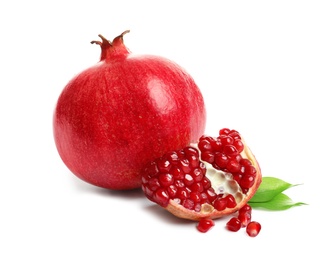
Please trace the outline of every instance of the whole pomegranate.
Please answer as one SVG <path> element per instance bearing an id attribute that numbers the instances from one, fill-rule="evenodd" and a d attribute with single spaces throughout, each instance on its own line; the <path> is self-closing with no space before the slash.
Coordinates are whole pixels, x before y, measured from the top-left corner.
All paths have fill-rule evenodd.
<path id="1" fill-rule="evenodd" d="M 253 196 L 257 190 L 262 180 L 261 170 L 256 159 L 238 131 L 224 128 L 219 131 L 218 137 L 213 137 L 204 135 L 200 137 L 198 142 L 181 149 L 167 152 L 162 156 L 148 163 L 142 171 L 142 188 L 147 198 L 163 207 L 176 216 L 187 219 L 199 221 L 207 219 L 213 219 L 232 214 L 244 207 Z M 204 226 L 203 222 L 200 226 Z"/>
<path id="2" fill-rule="evenodd" d="M 141 169 L 149 161 L 160 156 L 167 151 L 182 148 L 191 142 L 196 141 L 203 132 L 205 127 L 206 115 L 202 94 L 192 78 L 184 69 L 177 64 L 169 60 L 158 56 L 146 55 L 133 55 L 125 46 L 123 42 L 123 36 L 129 31 L 125 31 L 111 42 L 99 34 L 102 41 L 91 41 L 101 46 L 101 55 L 100 62 L 77 75 L 67 84 L 58 99 L 54 114 L 53 122 L 54 138 L 60 156 L 68 168 L 77 176 L 88 183 L 104 188 L 121 190 L 141 187 Z"/>

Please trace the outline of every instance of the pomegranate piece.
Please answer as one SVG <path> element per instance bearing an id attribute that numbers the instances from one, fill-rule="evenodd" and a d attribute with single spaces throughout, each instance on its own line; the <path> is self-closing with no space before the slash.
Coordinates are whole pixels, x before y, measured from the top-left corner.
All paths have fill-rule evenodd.
<path id="1" fill-rule="evenodd" d="M 184 218 L 198 221 L 202 219 L 213 219 L 234 213 L 242 208 L 242 212 L 248 212 L 240 215 L 243 225 L 247 225 L 250 220 L 251 207 L 246 204 L 254 194 L 259 186 L 261 181 L 261 172 L 258 164 L 255 158 L 237 131 L 225 128 L 219 131 L 219 137 L 202 136 L 197 144 L 193 144 L 182 149 L 169 152 L 146 165 L 142 172 L 142 188 L 148 199 L 158 204 L 180 218 Z"/>
<path id="2" fill-rule="evenodd" d="M 246 230 L 247 234 L 251 237 L 256 237 L 259 233 L 261 229 L 261 225 L 260 223 L 255 221 L 252 221 L 247 225 Z"/>
<path id="3" fill-rule="evenodd" d="M 214 226 L 214 221 L 211 219 L 202 219 L 198 222 L 197 227 L 197 228 L 200 232 L 205 233 Z"/>
<path id="4" fill-rule="evenodd" d="M 227 221 L 226 228 L 231 231 L 236 232 L 242 227 L 240 220 L 236 217 L 231 218 L 228 222 Z"/>

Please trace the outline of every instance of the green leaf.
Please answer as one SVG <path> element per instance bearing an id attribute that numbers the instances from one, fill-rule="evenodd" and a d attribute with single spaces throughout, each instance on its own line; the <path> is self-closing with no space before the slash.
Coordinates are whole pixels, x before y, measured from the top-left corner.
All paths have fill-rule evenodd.
<path id="1" fill-rule="evenodd" d="M 249 202 L 249 205 L 254 208 L 262 208 L 270 210 L 285 210 L 290 208 L 296 206 L 306 205 L 306 203 L 300 202 L 294 202 L 286 195 L 282 193 L 280 193 L 276 195 L 272 200 L 264 202 Z"/>
<path id="2" fill-rule="evenodd" d="M 296 186 L 296 185 L 291 184 L 284 181 L 280 179 L 273 177 L 263 177 L 260 185 L 257 191 L 250 201 L 251 202 L 265 202 L 270 201 L 276 196 L 291 187 Z"/>

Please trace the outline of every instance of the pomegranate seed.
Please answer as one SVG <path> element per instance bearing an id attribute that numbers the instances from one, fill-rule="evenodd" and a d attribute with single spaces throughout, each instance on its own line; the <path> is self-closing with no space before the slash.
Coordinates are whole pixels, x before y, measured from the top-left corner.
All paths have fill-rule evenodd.
<path id="1" fill-rule="evenodd" d="M 198 157 L 199 153 L 197 149 L 193 147 L 187 146 L 189 147 L 185 147 L 183 150 L 184 154 L 186 155 Z"/>
<path id="2" fill-rule="evenodd" d="M 164 173 L 168 172 L 171 166 L 171 165 L 170 161 L 165 158 L 161 158 L 157 163 L 157 164 L 159 171 Z"/>
<path id="3" fill-rule="evenodd" d="M 241 228 L 241 224 L 240 220 L 236 217 L 231 218 L 228 222 L 227 221 L 226 228 L 231 231 L 236 232 Z"/>
<path id="4" fill-rule="evenodd" d="M 222 145 L 230 145 L 234 143 L 234 139 L 230 136 L 224 135 L 220 135 L 219 138 L 221 142 Z"/>
<path id="5" fill-rule="evenodd" d="M 235 139 L 233 140 L 240 140 L 241 138 L 239 133 L 235 130 L 230 130 L 229 134 L 227 134 Z"/>
<path id="6" fill-rule="evenodd" d="M 206 192 L 207 196 L 209 201 L 212 202 L 216 199 L 217 195 L 214 191 L 213 188 L 209 188 Z"/>
<path id="7" fill-rule="evenodd" d="M 190 199 L 185 199 L 184 201 L 183 199 L 182 206 L 183 206 L 188 209 L 191 210 L 195 209 L 194 208 L 194 204 L 195 205 L 194 201 Z"/>
<path id="8" fill-rule="evenodd" d="M 216 140 L 212 140 L 211 143 L 211 144 L 213 151 L 217 152 L 222 150 L 222 144 L 220 140 L 218 139 L 214 139 Z"/>
<path id="9" fill-rule="evenodd" d="M 191 155 L 188 157 L 190 168 L 196 169 L 194 168 L 197 168 L 199 165 L 199 159 L 197 154 L 197 156 L 195 155 Z"/>
<path id="10" fill-rule="evenodd" d="M 194 209 L 196 212 L 200 212 L 201 210 L 201 203 L 196 203 Z"/>
<path id="11" fill-rule="evenodd" d="M 201 232 L 204 233 L 208 231 L 208 230 L 214 226 L 214 221 L 211 219 L 207 219 L 208 218 L 204 219 L 201 219 L 197 225 L 197 229 Z"/>
<path id="12" fill-rule="evenodd" d="M 182 201 L 188 198 L 190 194 L 189 190 L 187 188 L 183 187 L 181 188 L 179 188 L 177 194 L 178 198 Z"/>
<path id="13" fill-rule="evenodd" d="M 204 163 L 202 162 L 201 161 L 199 167 L 203 174 L 205 175 L 207 170 L 206 171 L 206 167 Z"/>
<path id="14" fill-rule="evenodd" d="M 153 198 L 154 191 L 153 191 L 148 187 L 150 186 L 142 186 L 142 189 L 146 195 L 150 200 L 154 201 Z"/>
<path id="15" fill-rule="evenodd" d="M 239 221 L 240 220 L 242 228 L 243 227 L 245 227 L 250 223 L 251 219 L 251 213 L 247 212 L 242 212 L 242 213 L 240 212 L 238 216 Z"/>
<path id="16" fill-rule="evenodd" d="M 256 222 L 257 221 L 253 221 L 251 222 L 247 225 L 246 230 L 247 234 L 251 237 L 254 237 L 258 235 L 261 229 L 261 227 L 260 223 Z"/>
<path id="17" fill-rule="evenodd" d="M 240 163 L 234 159 L 230 159 L 228 163 L 227 164 L 227 170 L 232 173 L 238 173 L 240 171 L 241 167 Z"/>
<path id="18" fill-rule="evenodd" d="M 247 166 L 246 166 L 245 170 L 245 174 L 247 174 L 255 177 L 257 173 L 255 167 L 251 165 Z"/>
<path id="19" fill-rule="evenodd" d="M 179 161 L 179 157 L 177 153 L 178 152 L 172 151 L 170 152 L 168 152 L 165 156 L 170 162 L 172 165 L 177 163 Z"/>
<path id="20" fill-rule="evenodd" d="M 235 174 L 231 174 L 233 175 L 233 179 L 237 182 L 240 183 L 241 177 L 242 179 L 242 174 L 240 173 L 233 173 Z"/>
<path id="21" fill-rule="evenodd" d="M 190 174 L 186 174 L 184 178 L 184 180 L 183 180 L 185 185 L 188 186 L 192 185 L 194 183 L 194 179 L 193 178 Z"/>
<path id="22" fill-rule="evenodd" d="M 220 137 L 222 135 L 228 135 L 229 134 L 231 130 L 228 128 L 222 128 L 219 132 Z"/>
<path id="23" fill-rule="evenodd" d="M 216 153 L 215 156 L 214 161 L 217 166 L 221 169 L 224 169 L 228 163 L 229 159 L 227 155 L 223 153 Z"/>
<path id="24" fill-rule="evenodd" d="M 182 150 L 174 151 L 177 153 L 180 160 L 186 157 L 185 156 L 185 155 L 183 150 L 181 149 Z"/>
<path id="25" fill-rule="evenodd" d="M 231 156 L 238 154 L 238 152 L 235 146 L 231 145 L 226 145 L 223 147 L 223 151 L 226 155 Z"/>
<path id="26" fill-rule="evenodd" d="M 203 171 L 199 168 L 195 168 L 191 174 L 191 175 L 193 178 L 195 182 L 195 183 L 199 183 L 203 178 L 204 176 Z"/>
<path id="27" fill-rule="evenodd" d="M 190 199 L 191 199 L 196 203 L 201 201 L 201 196 L 199 192 L 191 192 L 190 195 Z"/>
<path id="28" fill-rule="evenodd" d="M 240 162 L 242 158 L 243 157 L 239 154 L 237 154 L 233 156 L 230 156 L 230 159 L 237 160 L 235 161 Z"/>
<path id="29" fill-rule="evenodd" d="M 172 198 L 176 196 L 178 188 L 174 185 L 170 185 L 167 189 L 168 195 Z"/>
<path id="30" fill-rule="evenodd" d="M 227 198 L 221 198 L 219 197 L 215 199 L 213 203 L 215 209 L 219 211 L 220 211 L 224 210 L 227 206 Z"/>
<path id="31" fill-rule="evenodd" d="M 241 188 L 243 194 L 248 194 L 246 193 L 250 190 L 246 188 L 245 188 Z"/>
<path id="32" fill-rule="evenodd" d="M 206 152 L 202 153 L 201 158 L 202 160 L 207 162 L 211 164 L 214 162 L 215 157 L 213 152 L 211 151 L 204 151 Z"/>
<path id="33" fill-rule="evenodd" d="M 201 137 L 198 144 L 198 149 L 199 147 L 200 151 L 204 151 L 202 152 L 212 150 L 212 148 L 211 144 L 209 140 L 205 139 L 205 137 Z"/>
<path id="34" fill-rule="evenodd" d="M 174 183 L 174 185 L 178 188 L 183 188 L 185 186 L 183 180 L 177 179 L 179 180 L 175 180 Z"/>
<path id="35" fill-rule="evenodd" d="M 242 166 L 246 166 L 244 167 L 252 165 L 251 161 L 245 158 L 242 158 L 240 162 Z"/>
<path id="36" fill-rule="evenodd" d="M 202 193 L 204 189 L 202 183 L 198 182 L 193 183 L 190 187 L 191 191 L 194 192 Z"/>
<path id="37" fill-rule="evenodd" d="M 211 188 L 211 183 L 209 179 L 205 177 L 201 182 L 201 183 L 203 186 L 205 190 L 206 190 L 210 188 Z"/>
<path id="38" fill-rule="evenodd" d="M 154 177 L 150 179 L 148 184 L 149 187 L 152 191 L 156 191 L 160 186 L 159 180 L 155 177 Z"/>
<path id="39" fill-rule="evenodd" d="M 255 179 L 255 177 L 251 175 L 246 174 L 244 175 L 243 175 L 240 181 L 240 185 L 243 189 L 244 188 L 248 189 L 253 186 Z"/>
<path id="40" fill-rule="evenodd" d="M 181 170 L 180 168 L 174 166 L 174 167 L 171 168 L 170 173 L 171 174 L 173 175 L 174 179 L 179 180 L 183 180 L 185 175 Z"/>
<path id="41" fill-rule="evenodd" d="M 161 173 L 159 176 L 159 181 L 161 186 L 166 187 L 167 187 L 174 183 L 174 180 L 173 175 L 172 175 L 168 173 Z"/>
<path id="42" fill-rule="evenodd" d="M 159 188 L 154 194 L 154 200 L 160 205 L 164 207 L 166 207 L 168 205 L 169 201 L 169 197 L 167 191 L 162 188 Z"/>
<path id="43" fill-rule="evenodd" d="M 236 148 L 239 154 L 240 153 L 244 150 L 244 145 L 242 141 L 238 139 L 236 139 L 233 143 L 233 144 Z"/>
<path id="44" fill-rule="evenodd" d="M 229 194 L 225 197 L 227 201 L 227 206 L 228 208 L 232 208 L 236 207 L 237 204 L 235 199 L 233 195 Z"/>
<path id="45" fill-rule="evenodd" d="M 201 195 L 201 202 L 202 204 L 208 202 L 208 197 L 206 193 L 204 192 L 203 192 L 199 195 Z"/>
<path id="46" fill-rule="evenodd" d="M 252 210 L 252 208 L 249 204 L 245 204 L 239 211 L 239 213 L 246 213 L 247 212 L 251 214 Z"/>
<path id="47" fill-rule="evenodd" d="M 180 160 L 179 164 L 181 168 L 181 170 L 185 173 L 189 173 L 191 170 L 191 168 L 189 164 L 189 160 L 186 158 L 181 160 Z"/>

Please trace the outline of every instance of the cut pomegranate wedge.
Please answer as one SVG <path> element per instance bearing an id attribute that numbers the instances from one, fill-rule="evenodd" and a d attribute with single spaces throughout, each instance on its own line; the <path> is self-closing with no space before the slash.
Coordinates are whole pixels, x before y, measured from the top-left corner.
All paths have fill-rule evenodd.
<path id="1" fill-rule="evenodd" d="M 178 217 L 197 221 L 205 218 L 213 219 L 234 213 L 245 205 L 253 197 L 261 182 L 261 171 L 258 162 L 237 131 L 225 128 L 220 130 L 218 137 L 202 136 L 197 144 L 193 144 L 181 150 L 169 152 L 163 156 L 149 163 L 142 171 L 142 188 L 147 198 L 163 207 L 174 215 Z"/>

